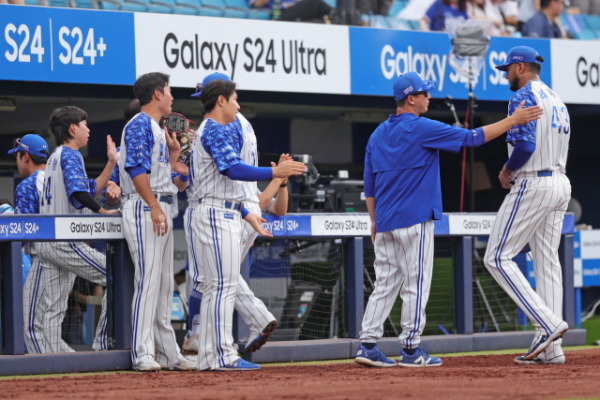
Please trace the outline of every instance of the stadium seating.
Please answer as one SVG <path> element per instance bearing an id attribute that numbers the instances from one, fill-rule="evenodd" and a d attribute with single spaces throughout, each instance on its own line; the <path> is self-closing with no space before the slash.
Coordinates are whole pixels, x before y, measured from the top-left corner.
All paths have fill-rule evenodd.
<path id="1" fill-rule="evenodd" d="M 266 20 L 270 19 L 271 15 L 270 10 L 252 9 L 246 0 L 224 0 L 225 4 L 228 9 L 242 10 L 248 12 L 248 18 L 253 19 L 257 19 Z"/>

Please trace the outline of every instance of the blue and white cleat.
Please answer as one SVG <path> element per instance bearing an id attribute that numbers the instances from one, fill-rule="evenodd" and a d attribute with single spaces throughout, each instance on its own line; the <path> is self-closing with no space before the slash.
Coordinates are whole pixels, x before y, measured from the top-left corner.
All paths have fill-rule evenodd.
<path id="1" fill-rule="evenodd" d="M 376 346 L 372 349 L 368 349 L 363 345 L 361 344 L 355 358 L 355 362 L 364 365 L 374 367 L 392 367 L 396 366 L 396 361 L 393 360 L 386 357 L 380 349 Z"/>
<path id="2" fill-rule="evenodd" d="M 277 321 L 275 320 L 269 323 L 263 330 L 263 331 L 245 346 L 245 352 L 254 352 L 260 349 L 268 340 L 272 332 L 276 329 L 277 325 Z"/>
<path id="3" fill-rule="evenodd" d="M 224 366 L 212 369 L 212 371 L 226 372 L 227 371 L 252 371 L 260 369 L 260 365 L 247 361 L 241 358 L 232 363 Z"/>
<path id="4" fill-rule="evenodd" d="M 441 358 L 433 357 L 429 356 L 425 351 L 418 347 L 413 355 L 407 354 L 403 348 L 400 358 L 398 362 L 398 366 L 405 367 L 428 367 L 441 366 L 442 362 Z"/>
<path id="5" fill-rule="evenodd" d="M 568 328 L 568 324 L 563 321 L 557 327 L 551 334 L 545 334 L 540 337 L 530 348 L 528 352 L 523 356 L 522 356 L 524 360 L 531 360 L 537 357 L 541 353 L 554 341 L 560 338 L 567 332 Z"/>

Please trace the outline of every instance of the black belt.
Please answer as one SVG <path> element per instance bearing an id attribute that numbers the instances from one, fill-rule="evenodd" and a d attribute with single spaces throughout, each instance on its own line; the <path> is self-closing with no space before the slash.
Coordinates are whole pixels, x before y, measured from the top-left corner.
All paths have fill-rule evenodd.
<path id="1" fill-rule="evenodd" d="M 173 204 L 173 195 L 164 195 L 156 194 L 155 196 L 159 202 L 163 202 L 169 204 Z"/>
<path id="2" fill-rule="evenodd" d="M 244 206 L 243 203 L 239 202 L 224 201 L 213 199 L 198 199 L 198 204 L 202 204 L 203 203 L 207 205 L 214 206 L 218 206 L 239 211 L 241 211 Z"/>
<path id="3" fill-rule="evenodd" d="M 549 177 L 553 175 L 553 172 L 550 170 L 544 170 L 540 171 L 537 171 L 537 176 L 540 177 Z"/>

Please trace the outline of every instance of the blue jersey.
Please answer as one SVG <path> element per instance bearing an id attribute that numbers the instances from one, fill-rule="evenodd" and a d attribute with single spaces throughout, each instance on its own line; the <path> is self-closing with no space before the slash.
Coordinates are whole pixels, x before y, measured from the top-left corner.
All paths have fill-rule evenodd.
<path id="1" fill-rule="evenodd" d="M 15 192 L 15 209 L 17 213 L 26 214 L 39 214 L 39 202 L 43 187 L 43 183 L 45 171 L 42 169 L 35 171 L 17 185 Z"/>
<path id="2" fill-rule="evenodd" d="M 368 141 L 365 158 L 365 196 L 375 198 L 376 230 L 382 232 L 403 228 L 434 219 L 440 219 L 442 215 L 442 203 L 439 164 L 439 150 L 443 150 L 455 152 L 459 151 L 467 135 L 472 133 L 468 130 L 455 127 L 409 113 L 405 113 L 398 115 L 392 115 L 375 130 Z"/>

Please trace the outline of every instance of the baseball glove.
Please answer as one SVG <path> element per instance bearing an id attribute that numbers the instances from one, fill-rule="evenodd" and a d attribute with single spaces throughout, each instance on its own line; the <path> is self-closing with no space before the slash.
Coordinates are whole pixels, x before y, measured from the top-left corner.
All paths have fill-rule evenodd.
<path id="1" fill-rule="evenodd" d="M 161 123 L 164 127 L 166 127 L 169 133 L 175 133 L 176 137 L 180 144 L 180 156 L 178 161 L 183 163 L 189 166 L 189 161 L 193 143 L 195 136 L 195 131 L 189 125 L 195 123 L 179 113 L 172 113 L 162 118 Z"/>

